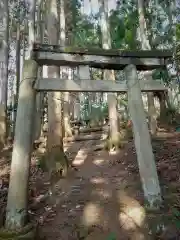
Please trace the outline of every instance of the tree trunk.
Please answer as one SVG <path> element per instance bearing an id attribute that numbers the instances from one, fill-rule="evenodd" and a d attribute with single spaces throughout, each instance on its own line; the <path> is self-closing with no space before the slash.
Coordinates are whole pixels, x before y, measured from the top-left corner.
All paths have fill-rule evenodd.
<path id="1" fill-rule="evenodd" d="M 43 105 L 44 99 L 44 92 L 38 92 L 36 95 L 36 110 L 35 121 L 34 136 L 34 140 L 37 140 L 41 137 L 42 133 L 42 129 L 43 113 L 44 103 Z M 44 39 L 45 23 L 44 25 L 46 14 L 45 16 L 44 10 L 45 12 L 44 6 L 44 2 L 41 0 L 39 0 L 38 3 L 38 12 L 37 16 L 38 20 L 37 33 L 37 37 L 40 43 L 44 43 Z M 38 77 L 42 77 L 43 75 L 43 68 L 41 65 L 38 70 Z"/>
<path id="2" fill-rule="evenodd" d="M 8 80 L 8 70 L 9 44 L 8 39 L 9 41 L 9 17 L 8 4 L 8 0 L 4 0 L 3 2 L 2 0 L 2 4 L 0 12 L 1 17 L 0 18 L 2 24 L 1 27 L 0 44 L 1 42 L 0 57 L 1 79 L 0 98 L 0 149 L 4 146 L 5 140 L 7 133 L 7 120 L 6 122 L 7 116 L 7 100 Z"/>
<path id="3" fill-rule="evenodd" d="M 65 156 L 63 148 L 63 131 L 62 108 L 62 94 L 59 92 L 50 92 L 52 93 L 48 93 L 48 142 L 47 140 L 48 148 L 48 160 L 47 164 L 49 165 L 50 177 L 52 181 L 53 177 L 53 174 L 61 170 L 64 175 L 65 175 L 67 171 L 68 166 L 68 162 Z M 49 11 L 48 16 L 48 32 L 49 44 L 56 45 L 58 45 L 58 39 L 59 35 L 58 26 L 58 17 L 57 0 L 49 0 L 48 3 L 48 7 Z M 48 68 L 48 77 L 50 78 L 54 78 L 59 77 L 59 67 L 51 66 L 49 67 Z"/>
<path id="4" fill-rule="evenodd" d="M 71 1 L 67 0 L 61 0 L 60 3 L 60 40 L 61 46 L 70 45 L 71 45 L 72 41 L 72 29 L 69 28 L 73 25 L 72 11 L 71 4 L 72 4 Z M 63 107 L 64 115 L 64 121 L 65 135 L 66 137 L 70 137 L 73 135 L 72 133 L 70 121 L 70 94 L 69 92 L 65 92 L 64 95 L 64 109 Z M 72 78 L 72 69 L 68 68 L 66 70 L 64 69 L 66 72 L 67 78 L 70 79 Z"/>
<path id="5" fill-rule="evenodd" d="M 64 123 L 65 133 L 65 137 L 71 137 L 73 135 L 72 132 L 71 126 L 70 123 L 70 112 L 69 97 L 70 96 L 69 92 L 65 92 L 64 95 L 64 109 L 63 107 L 64 113 Z"/>
<path id="6" fill-rule="evenodd" d="M 15 130 L 16 118 L 18 102 L 19 93 L 20 79 L 20 71 L 21 73 L 20 64 L 20 54 L 21 48 L 20 29 L 20 20 L 18 19 L 17 23 L 16 40 L 16 93 L 15 97 L 16 96 L 15 100 L 16 108 L 14 108 L 14 127 L 13 134 L 15 134 Z M 18 1 L 18 7 L 20 7 L 19 4 L 20 4 Z"/>
<path id="7" fill-rule="evenodd" d="M 154 102 L 154 94 L 152 93 L 147 93 L 148 99 L 148 107 L 149 121 L 149 125 L 151 134 L 154 135 L 157 133 L 157 116 L 155 107 Z"/>
<path id="8" fill-rule="evenodd" d="M 70 107 L 69 105 L 70 109 L 70 120 L 73 120 L 74 118 L 74 102 L 75 104 L 74 99 L 74 94 L 73 92 L 70 96 Z"/>
<path id="9" fill-rule="evenodd" d="M 166 109 L 167 109 L 166 104 L 166 97 L 165 93 L 158 93 L 158 97 L 160 105 L 160 119 L 162 119 L 162 121 L 165 117 Z"/>
<path id="10" fill-rule="evenodd" d="M 63 96 L 62 102 L 63 100 L 63 110 L 64 126 L 64 131 L 65 137 L 71 137 L 73 135 L 72 132 L 70 121 L 70 94 L 69 92 L 65 92 L 61 95 Z M 69 68 L 61 67 L 61 70 L 62 78 L 71 79 L 71 69 Z"/>
<path id="11" fill-rule="evenodd" d="M 78 92 L 77 94 L 75 93 L 73 100 L 74 109 L 73 112 L 74 112 L 73 117 L 74 120 L 80 120 L 80 112 L 81 114 L 80 107 L 80 100 Z"/>
<path id="12" fill-rule="evenodd" d="M 144 11 L 144 0 L 138 0 L 138 6 L 139 18 L 140 36 L 141 38 L 142 50 L 151 50 L 150 42 L 149 41 L 147 31 L 146 21 Z M 149 93 L 147 94 L 148 104 L 148 110 L 149 122 L 150 130 L 152 134 L 156 134 L 157 130 L 157 120 L 156 109 L 154 103 L 154 97 L 153 93 Z M 145 74 L 149 79 L 149 76 L 152 80 L 152 72 L 147 71 Z"/>
<path id="13" fill-rule="evenodd" d="M 118 122 L 117 103 L 117 99 L 115 94 L 108 94 L 108 107 L 109 113 L 110 133 L 110 140 L 112 148 L 119 148 L 119 133 Z M 107 4 L 108 2 L 104 0 L 99 0 L 100 9 L 101 13 L 101 29 L 102 43 L 102 47 L 105 49 L 110 49 L 111 47 L 111 40 L 109 28 L 108 17 L 108 8 Z M 105 70 L 104 73 L 104 80 L 113 80 L 114 82 L 115 78 L 114 71 L 112 70 Z"/>
<path id="14" fill-rule="evenodd" d="M 35 91 L 32 86 L 37 75 L 37 62 L 30 60 L 25 62 L 23 73 L 23 80 L 20 86 L 18 108 L 17 113 L 15 133 L 14 145 L 13 149 L 11 167 L 10 182 L 9 186 L 7 206 L 6 213 L 6 220 L 5 227 L 10 230 L 16 230 L 25 226 L 27 222 L 28 207 L 27 209 L 28 201 L 29 174 L 30 168 L 30 160 L 32 148 L 32 137 L 33 121 L 35 106 Z"/>
<path id="15" fill-rule="evenodd" d="M 5 137 L 8 137 L 9 133 L 8 134 L 9 130 L 9 127 L 7 123 L 7 109 L 8 93 L 8 80 L 9 72 L 8 74 L 9 57 L 9 1 L 7 0 L 5 2 L 5 6 L 6 22 L 5 20 L 6 24 L 5 41 L 4 40 L 5 44 L 5 48 L 4 46 L 5 52 L 5 70 L 4 68 L 5 72 L 4 71 L 5 79 L 5 94 L 4 96 L 5 100 L 4 98 L 5 106 L 5 118 L 6 116 L 5 122 L 6 120 L 5 124 L 6 132 Z"/>
<path id="16" fill-rule="evenodd" d="M 35 41 L 35 18 L 36 4 L 36 0 L 32 0 L 30 3 L 30 8 L 29 12 L 30 10 L 28 25 L 29 34 L 28 45 L 28 52 L 27 59 L 30 59 L 32 56 L 33 45 Z"/>

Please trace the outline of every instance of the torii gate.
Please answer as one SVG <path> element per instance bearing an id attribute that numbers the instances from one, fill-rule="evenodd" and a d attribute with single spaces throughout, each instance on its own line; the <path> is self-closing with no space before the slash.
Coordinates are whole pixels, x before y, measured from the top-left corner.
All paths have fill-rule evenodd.
<path id="1" fill-rule="evenodd" d="M 21 197 L 21 201 L 12 194 L 17 191 L 22 182 L 28 183 L 26 178 L 30 160 L 32 148 L 33 116 L 35 109 L 36 92 L 40 91 L 83 92 L 128 92 L 128 103 L 130 115 L 133 123 L 133 128 L 134 138 L 140 174 L 144 194 L 150 205 L 153 206 L 161 202 L 161 194 L 151 142 L 142 101 L 141 92 L 163 91 L 167 90 L 159 81 L 138 81 L 137 70 L 150 70 L 165 67 L 168 59 L 172 57 L 172 52 L 168 50 L 142 51 L 102 50 L 96 49 L 68 48 L 62 48 L 58 46 L 34 44 L 34 55 L 33 60 L 29 60 L 25 61 L 23 73 L 23 80 L 20 86 L 16 123 L 14 144 L 12 156 L 12 169 L 15 169 L 15 172 L 11 172 L 7 209 L 8 210 L 7 217 L 14 217 L 14 207 L 21 215 L 22 210 L 26 212 L 27 206 L 27 193 L 24 187 L 24 193 Z M 38 67 L 43 65 L 68 66 L 76 66 L 81 69 L 79 79 L 72 80 L 64 79 L 37 79 L 37 75 Z M 99 80 L 95 81 L 86 78 L 90 67 L 105 69 L 109 69 L 124 70 L 126 77 L 126 83 Z M 24 214 L 19 216 L 19 222 Z"/>

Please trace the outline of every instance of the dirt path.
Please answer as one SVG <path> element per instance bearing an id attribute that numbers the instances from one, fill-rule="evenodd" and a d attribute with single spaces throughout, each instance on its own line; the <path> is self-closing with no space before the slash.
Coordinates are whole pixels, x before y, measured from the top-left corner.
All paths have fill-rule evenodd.
<path id="1" fill-rule="evenodd" d="M 170 217 L 169 208 L 170 200 L 176 201 L 168 191 L 174 186 L 177 199 L 179 188 L 179 173 L 176 169 L 180 169 L 180 163 L 177 161 L 180 156 L 178 149 L 180 145 L 177 138 L 173 138 L 169 140 L 154 142 L 154 152 L 156 156 L 158 169 L 165 200 L 165 207 L 158 213 L 147 213 L 143 207 L 143 196 L 140 183 L 134 147 L 131 142 L 118 154 L 111 156 L 106 151 L 92 151 L 93 146 L 99 142 L 88 141 L 83 143 L 76 143 L 74 148 L 73 164 L 79 171 L 71 171 L 67 179 L 60 180 L 57 184 L 55 194 L 52 198 L 46 205 L 44 217 L 41 217 L 42 223 L 40 227 L 41 236 L 45 236 L 47 240 L 76 240 L 80 239 L 93 240 L 126 240 L 131 239 L 135 240 L 148 239 L 180 239 L 180 237 L 176 238 L 168 238 L 169 230 L 167 230 L 162 219 L 166 219 L 166 216 Z M 147 227 L 147 219 L 158 228 L 164 228 L 166 237 L 161 236 L 161 238 L 149 236 L 149 231 Z M 171 229 L 170 236 L 177 235 L 173 225 L 173 231 Z M 168 225 L 172 228 L 171 223 L 168 218 Z M 158 224 L 154 224 L 155 220 Z"/>
<path id="2" fill-rule="evenodd" d="M 66 146 L 67 153 L 72 161 L 74 167 L 69 173 L 67 179 L 62 179 L 56 184 L 55 191 L 51 198 L 37 208 L 29 211 L 31 219 L 40 222 L 39 227 L 40 237 L 45 237 L 46 240 L 125 240 L 159 239 L 166 240 L 180 239 L 180 235 L 175 225 L 180 227 L 180 172 L 180 136 L 172 134 L 168 137 L 165 133 L 161 139 L 153 141 L 153 147 L 164 200 L 164 207 L 158 212 L 149 212 L 145 207 L 138 170 L 135 150 L 133 142 L 129 142 L 122 151 L 115 155 L 110 155 L 105 151 L 93 151 L 94 147 L 100 143 L 97 140 L 72 143 Z M 48 188 L 48 179 L 45 173 L 32 167 L 31 171 L 30 188 L 30 200 L 46 192 Z M 8 174 L 10 165 L 2 157 L 1 166 L 1 179 L 5 179 L 1 188 L 4 192 L 3 187 L 8 188 Z M 6 204 L 6 196 L 3 195 L 0 199 L 4 207 Z M 149 236 L 150 232 L 148 226 L 158 234 Z M 176 211 L 177 218 L 174 217 L 174 208 Z M 10 158 L 8 151 L 8 159 Z M 2 209 L 0 203 L 0 210 Z"/>

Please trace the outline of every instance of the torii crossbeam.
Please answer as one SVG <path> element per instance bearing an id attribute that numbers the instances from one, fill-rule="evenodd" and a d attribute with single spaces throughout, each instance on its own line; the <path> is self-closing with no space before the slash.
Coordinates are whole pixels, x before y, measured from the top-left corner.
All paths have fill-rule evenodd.
<path id="1" fill-rule="evenodd" d="M 118 50 L 112 49 L 108 50 L 93 48 L 90 49 L 86 48 L 62 47 L 54 45 L 40 44 L 34 44 L 34 57 L 39 65 L 45 65 L 64 66 L 75 67 L 81 65 L 88 65 L 89 67 L 105 69 L 123 70 L 125 66 L 132 64 L 136 66 L 137 70 L 150 70 L 165 67 L 168 59 L 172 57 L 173 53 L 171 50 L 151 50 L 153 51 L 148 50 L 146 51 L 142 50 L 134 51 Z"/>

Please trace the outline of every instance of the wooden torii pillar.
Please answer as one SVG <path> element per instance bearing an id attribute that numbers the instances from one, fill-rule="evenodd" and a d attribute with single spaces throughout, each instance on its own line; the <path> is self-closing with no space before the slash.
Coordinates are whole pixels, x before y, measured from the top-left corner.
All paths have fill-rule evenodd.
<path id="1" fill-rule="evenodd" d="M 125 68 L 125 72 L 128 91 L 127 90 L 128 96 L 128 104 L 129 112 L 133 125 L 133 132 L 136 151 L 139 169 L 140 176 L 145 198 L 148 202 L 151 207 L 158 207 L 162 200 L 160 187 L 157 173 L 155 161 L 152 147 L 151 140 L 145 113 L 142 99 L 141 94 L 140 84 L 138 78 L 136 67 L 133 65 L 129 65 Z"/>
<path id="2" fill-rule="evenodd" d="M 158 205 L 161 201 L 161 195 L 154 157 L 152 150 L 151 142 L 142 102 L 141 91 L 164 91 L 167 89 L 156 81 L 139 82 L 137 76 L 137 70 L 151 70 L 155 68 L 159 68 L 165 66 L 165 58 L 171 57 L 172 53 L 168 51 L 163 52 L 159 51 L 154 52 L 148 51 L 134 52 L 102 50 L 98 53 L 97 49 L 90 51 L 86 49 L 62 49 L 57 46 L 41 45 L 34 46 L 34 60 L 25 61 L 24 72 L 24 77 L 20 87 L 15 134 L 14 144 L 12 156 L 12 170 L 10 178 L 10 185 L 8 195 L 8 199 L 6 221 L 6 227 L 10 229 L 22 227 L 26 225 L 27 206 L 28 200 L 27 201 L 28 176 L 30 164 L 30 159 L 32 147 L 33 116 L 35 108 L 35 101 L 36 91 L 89 92 L 128 92 L 129 109 L 133 124 L 133 128 L 137 157 L 141 179 L 145 197 L 151 206 Z M 108 81 L 93 81 L 90 79 L 73 80 L 63 79 L 40 79 L 36 80 L 38 67 L 43 65 L 70 66 L 78 66 L 82 65 L 96 68 L 121 70 L 125 68 L 127 82 L 123 83 Z M 21 188 L 21 194 L 17 196 L 18 188 Z M 159 55 L 159 58 L 154 57 Z"/>
<path id="3" fill-rule="evenodd" d="M 11 168 L 10 180 L 8 194 L 8 198 L 6 212 L 6 219 L 5 226 L 7 230 L 11 230 L 10 235 L 9 236 L 7 231 L 6 235 L 8 239 L 14 239 L 14 236 L 21 237 L 24 239 L 29 239 L 34 238 L 36 231 L 34 227 L 30 225 L 26 226 L 27 222 L 28 208 L 28 197 L 29 181 L 30 161 L 32 149 L 33 130 L 34 124 L 34 119 L 36 96 L 36 92 L 33 86 L 36 80 L 38 68 L 37 62 L 32 60 L 27 60 L 24 65 L 23 74 L 23 79 L 20 85 L 18 105 L 16 121 L 14 142 L 12 155 Z M 0 238 L 4 236 L 0 229 Z M 18 233 L 15 231 L 19 229 Z"/>

